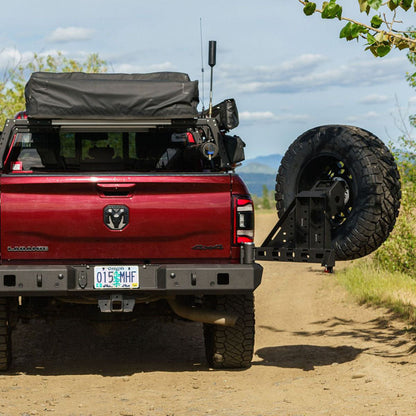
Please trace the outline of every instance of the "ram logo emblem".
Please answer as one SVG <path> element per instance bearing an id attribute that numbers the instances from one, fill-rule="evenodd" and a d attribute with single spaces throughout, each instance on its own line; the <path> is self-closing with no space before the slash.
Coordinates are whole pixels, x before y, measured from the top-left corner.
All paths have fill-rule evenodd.
<path id="1" fill-rule="evenodd" d="M 129 222 L 129 208 L 124 205 L 109 205 L 104 208 L 104 222 L 107 227 L 111 230 L 122 230 L 126 227 Z"/>

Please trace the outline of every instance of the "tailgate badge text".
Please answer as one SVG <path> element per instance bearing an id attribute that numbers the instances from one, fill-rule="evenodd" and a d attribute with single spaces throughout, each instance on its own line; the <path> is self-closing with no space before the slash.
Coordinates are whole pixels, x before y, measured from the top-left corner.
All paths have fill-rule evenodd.
<path id="1" fill-rule="evenodd" d="M 8 252 L 47 252 L 49 251 L 49 247 L 47 246 L 8 246 L 7 249 Z"/>

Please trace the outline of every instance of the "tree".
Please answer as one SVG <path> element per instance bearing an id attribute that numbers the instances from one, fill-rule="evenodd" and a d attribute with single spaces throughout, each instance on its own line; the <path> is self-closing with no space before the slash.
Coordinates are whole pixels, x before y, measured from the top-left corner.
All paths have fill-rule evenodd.
<path id="1" fill-rule="evenodd" d="M 414 74 L 407 73 L 406 78 L 410 85 L 414 88 L 416 88 L 416 72 L 412 73 Z M 407 56 L 410 62 L 415 66 L 416 66 L 416 52 L 409 52 Z M 416 117 L 414 116 L 413 115 L 411 121 L 415 127 L 416 124 Z"/>
<path id="2" fill-rule="evenodd" d="M 342 6 L 335 0 L 324 1 L 320 10 L 316 3 L 308 0 L 298 0 L 303 6 L 304 13 L 309 16 L 314 14 L 319 13 L 323 19 L 337 19 L 347 22 L 340 32 L 340 37 L 350 41 L 354 39 L 364 38 L 367 42 L 366 46 L 366 50 L 370 50 L 375 57 L 382 57 L 388 54 L 392 48 L 397 48 L 400 50 L 409 49 L 412 54 L 416 53 L 416 33 L 413 27 L 407 30 L 397 30 L 397 24 L 404 23 L 397 20 L 397 10 L 401 9 L 413 16 L 416 12 L 416 0 L 388 0 L 383 2 L 383 0 L 358 0 L 359 11 L 368 14 L 376 12 L 368 24 L 357 21 L 343 16 Z"/>
<path id="3" fill-rule="evenodd" d="M 91 73 L 106 72 L 107 70 L 106 62 L 98 57 L 100 56 L 95 53 L 89 54 L 84 62 L 80 62 L 74 59 L 70 59 L 59 52 L 55 55 L 42 56 L 35 53 L 32 60 L 28 63 L 24 64 L 19 64 L 6 72 L 0 85 L 0 125 L 3 126 L 6 118 L 13 118 L 16 113 L 25 109 L 24 89 L 26 83 L 32 72 L 40 71 L 53 72 L 87 72 Z"/>
<path id="4" fill-rule="evenodd" d="M 266 185 L 263 185 L 262 188 L 262 205 L 263 209 L 271 209 L 271 206 L 269 198 L 269 191 Z"/>

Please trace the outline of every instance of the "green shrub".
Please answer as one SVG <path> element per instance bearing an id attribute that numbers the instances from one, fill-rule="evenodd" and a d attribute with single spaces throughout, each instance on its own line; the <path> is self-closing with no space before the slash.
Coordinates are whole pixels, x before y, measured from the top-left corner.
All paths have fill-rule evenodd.
<path id="1" fill-rule="evenodd" d="M 275 208 L 275 204 L 274 191 L 272 191 L 268 190 L 267 186 L 263 184 L 262 189 L 262 196 L 258 196 L 254 194 L 251 195 L 253 200 L 254 205 L 257 210 L 270 210 L 270 209 L 274 210 Z"/>
<path id="2" fill-rule="evenodd" d="M 401 176 L 402 186 L 402 197 L 400 213 L 393 231 L 388 239 L 375 254 L 374 259 L 376 265 L 389 271 L 407 273 L 416 279 L 416 141 L 402 138 L 401 142 L 405 149 L 396 152 L 397 159 Z"/>

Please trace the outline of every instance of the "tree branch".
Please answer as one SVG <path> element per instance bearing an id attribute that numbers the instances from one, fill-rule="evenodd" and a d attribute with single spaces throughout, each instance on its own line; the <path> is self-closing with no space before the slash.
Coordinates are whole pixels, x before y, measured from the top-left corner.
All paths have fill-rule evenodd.
<path id="1" fill-rule="evenodd" d="M 369 30 L 386 35 L 390 38 L 391 37 L 398 40 L 408 42 L 416 47 L 416 39 L 414 39 L 400 35 L 399 33 L 410 33 L 402 31 L 395 32 L 391 29 L 385 20 L 385 23 L 389 29 L 389 31 L 382 30 L 357 21 L 353 19 L 341 16 L 340 19 L 341 20 L 353 23 L 363 27 Z M 297 0 L 304 6 L 309 2 L 304 0 Z M 323 10 L 317 9 L 314 11 L 322 14 Z M 391 25 L 392 27 L 393 21 Z"/>

